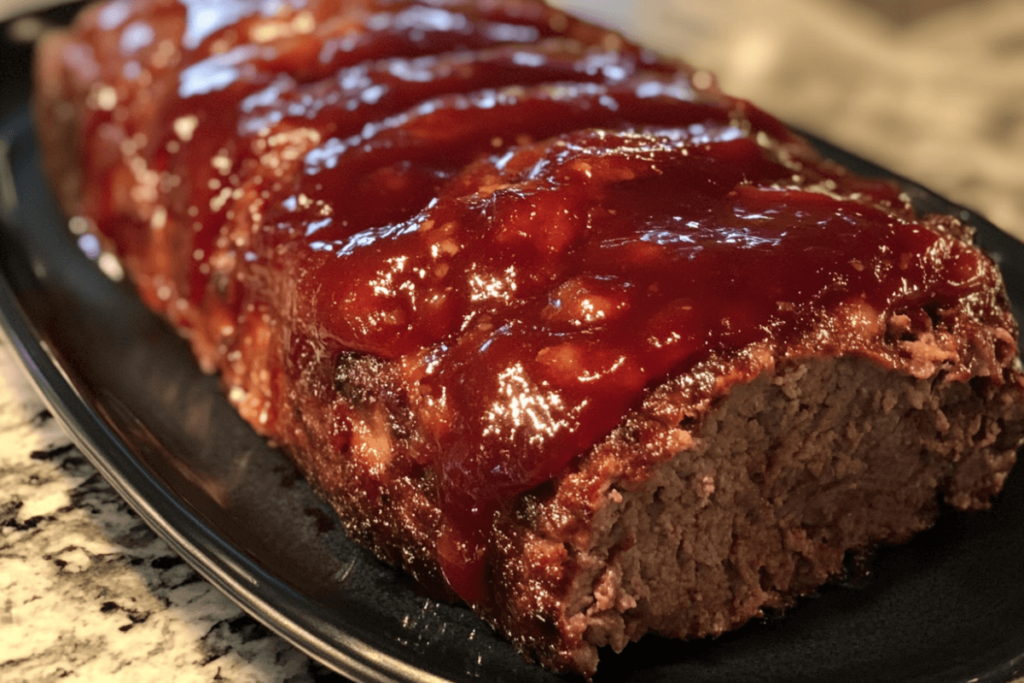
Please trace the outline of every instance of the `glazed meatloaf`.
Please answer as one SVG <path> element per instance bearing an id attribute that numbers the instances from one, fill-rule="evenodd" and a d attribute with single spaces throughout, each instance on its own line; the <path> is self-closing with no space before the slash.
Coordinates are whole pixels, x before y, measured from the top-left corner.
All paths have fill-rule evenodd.
<path id="1" fill-rule="evenodd" d="M 708 74 L 651 54 L 617 36 L 530 0 L 142 0 L 110 2 L 86 9 L 71 30 L 51 36 L 40 47 L 37 69 L 37 129 L 62 206 L 118 254 L 144 300 L 188 337 L 203 368 L 221 373 L 229 398 L 253 427 L 286 450 L 337 512 L 351 536 L 422 582 L 463 600 L 527 654 L 558 671 L 594 673 L 602 645 L 618 649 L 649 631 L 675 637 L 714 636 L 794 600 L 842 571 L 845 553 L 904 540 L 932 523 L 942 503 L 962 511 L 987 507 L 1014 463 L 1024 416 L 1015 327 L 999 273 L 955 216 L 919 216 L 897 186 L 850 175 L 754 106 L 723 94 Z"/>

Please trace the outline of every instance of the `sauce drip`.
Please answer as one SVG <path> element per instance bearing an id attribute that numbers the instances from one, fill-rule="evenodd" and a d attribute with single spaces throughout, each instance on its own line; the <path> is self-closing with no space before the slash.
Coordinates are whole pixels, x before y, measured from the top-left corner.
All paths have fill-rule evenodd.
<path id="1" fill-rule="evenodd" d="M 373 438 L 408 470 L 431 469 L 443 517 L 436 557 L 450 586 L 470 604 L 488 600 L 484 562 L 492 520 L 522 494 L 553 478 L 615 429 L 651 387 L 713 358 L 727 358 L 757 344 L 826 350 L 836 310 L 859 311 L 868 326 L 921 306 L 937 311 L 963 301 L 978 316 L 992 315 L 992 270 L 959 240 L 924 225 L 891 185 L 848 176 L 760 111 L 711 87 L 695 88 L 691 69 L 653 57 L 621 39 L 533 3 L 212 3 L 163 1 L 99 15 L 89 39 L 96 55 L 132 56 L 133 69 L 104 73 L 81 134 L 96 182 L 82 206 L 122 254 L 148 302 L 190 332 L 203 362 L 222 371 L 244 416 L 264 432 L 291 446 L 358 450 L 359 426 L 371 422 L 373 394 L 352 384 L 348 362 L 370 356 L 390 362 L 406 383 L 392 422 Z M 330 415 L 329 426 L 304 424 L 299 413 L 311 402 Z"/>

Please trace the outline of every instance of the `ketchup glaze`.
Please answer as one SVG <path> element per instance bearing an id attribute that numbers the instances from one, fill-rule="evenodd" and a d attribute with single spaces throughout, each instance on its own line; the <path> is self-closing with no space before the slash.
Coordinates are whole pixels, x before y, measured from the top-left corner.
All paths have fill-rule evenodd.
<path id="1" fill-rule="evenodd" d="M 487 603 L 485 558 L 491 521 L 521 495 L 558 475 L 615 429 L 652 387 L 713 358 L 730 358 L 757 344 L 823 354 L 835 345 L 901 363 L 899 345 L 873 351 L 892 317 L 910 315 L 918 330 L 996 319 L 999 278 L 987 260 L 961 240 L 956 222 L 920 219 L 890 184 L 852 177 L 750 104 L 724 95 L 708 78 L 534 2 L 276 0 L 153 0 L 103 4 L 82 20 L 75 49 L 95 73 L 79 132 L 86 176 L 80 210 L 121 256 L 147 302 L 188 333 L 204 367 L 221 370 L 233 401 L 260 432 L 320 463 L 346 457 L 379 459 L 373 477 L 422 477 L 441 510 L 435 558 L 449 586 L 470 604 Z M 836 310 L 856 310 L 865 328 L 836 324 Z"/>

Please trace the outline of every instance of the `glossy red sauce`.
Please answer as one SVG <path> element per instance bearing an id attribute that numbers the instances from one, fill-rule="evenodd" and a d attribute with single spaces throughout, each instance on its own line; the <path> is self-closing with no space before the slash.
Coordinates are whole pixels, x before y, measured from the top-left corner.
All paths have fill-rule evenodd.
<path id="1" fill-rule="evenodd" d="M 85 35 L 104 71 L 83 130 L 87 168 L 96 178 L 82 206 L 119 249 L 148 301 L 190 332 L 200 357 L 245 394 L 240 409 L 264 432 L 293 447 L 328 443 L 344 449 L 364 407 L 337 394 L 339 358 L 369 353 L 404 367 L 406 402 L 421 438 L 392 437 L 403 458 L 436 473 L 436 497 L 444 514 L 437 557 L 452 588 L 472 604 L 487 600 L 483 559 L 492 517 L 525 492 L 556 476 L 614 429 L 651 387 L 714 356 L 727 358 L 758 342 L 784 348 L 826 329 L 836 308 L 857 307 L 876 321 L 924 305 L 936 310 L 966 300 L 984 315 L 993 276 L 974 251 L 922 225 L 891 185 L 848 177 L 751 105 L 693 85 L 692 73 L 534 3 L 168 2 L 99 11 Z M 302 417 L 279 406 L 304 391 L 334 415 L 328 431 L 296 426 Z M 108 108 L 103 86 L 116 90 L 116 105 Z M 246 362 L 270 347 L 271 359 Z"/>

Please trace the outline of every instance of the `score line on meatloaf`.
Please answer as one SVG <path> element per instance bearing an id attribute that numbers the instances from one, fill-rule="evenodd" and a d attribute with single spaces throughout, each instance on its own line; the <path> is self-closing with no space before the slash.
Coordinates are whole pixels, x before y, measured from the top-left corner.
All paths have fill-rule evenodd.
<path id="1" fill-rule="evenodd" d="M 955 217 L 917 215 L 897 186 L 850 175 L 749 103 L 724 95 L 706 74 L 650 53 L 611 33 L 529 0 L 479 1 L 287 0 L 142 0 L 98 4 L 40 45 L 36 72 L 38 129 L 50 177 L 67 214 L 81 217 L 120 258 L 144 300 L 188 337 L 203 368 L 221 373 L 230 400 L 256 429 L 282 446 L 337 510 L 350 536 L 422 581 L 463 599 L 524 652 L 556 670 L 594 674 L 600 645 L 620 649 L 649 630 L 677 638 L 717 635 L 807 593 L 841 571 L 845 552 L 905 540 L 934 521 L 941 501 L 957 509 L 985 509 L 1008 475 L 1021 439 L 1024 398 L 1016 357 L 1017 332 L 999 273 Z"/>

